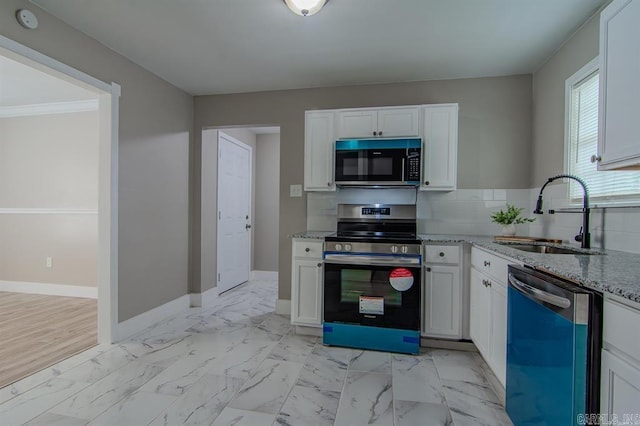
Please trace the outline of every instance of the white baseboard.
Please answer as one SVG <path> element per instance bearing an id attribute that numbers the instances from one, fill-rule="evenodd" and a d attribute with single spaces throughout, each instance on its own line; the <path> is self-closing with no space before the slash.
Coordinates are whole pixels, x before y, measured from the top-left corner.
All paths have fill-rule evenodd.
<path id="1" fill-rule="evenodd" d="M 278 299 L 276 302 L 276 314 L 280 315 L 289 316 L 291 315 L 291 300 L 282 299 Z"/>
<path id="2" fill-rule="evenodd" d="M 118 324 L 117 341 L 121 341 L 130 337 L 159 322 L 166 318 L 185 310 L 190 307 L 190 295 L 187 294 L 129 319 Z"/>
<path id="3" fill-rule="evenodd" d="M 250 272 L 250 280 L 253 281 L 257 280 L 266 281 L 277 281 L 278 279 L 278 272 L 276 271 L 263 271 L 255 270 Z"/>
<path id="4" fill-rule="evenodd" d="M 203 293 L 190 293 L 190 299 L 191 307 L 208 307 L 213 305 L 219 296 L 217 290 L 217 286 L 208 290 Z"/>
<path id="5" fill-rule="evenodd" d="M 46 283 L 42 283 L 15 281 L 0 281 L 0 291 L 9 292 L 60 296 L 97 299 L 98 295 L 97 287 L 90 287 L 70 285 Z"/>

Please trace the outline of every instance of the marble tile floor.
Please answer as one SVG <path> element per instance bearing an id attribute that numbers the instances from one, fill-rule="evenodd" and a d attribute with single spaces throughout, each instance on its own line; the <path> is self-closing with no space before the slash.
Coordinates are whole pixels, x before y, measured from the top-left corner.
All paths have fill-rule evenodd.
<path id="1" fill-rule="evenodd" d="M 511 424 L 485 377 L 478 353 L 428 349 L 415 356 L 323 346 L 319 338 L 295 335 L 288 318 L 274 314 L 277 290 L 275 282 L 252 281 L 224 294 L 211 307 L 191 309 L 157 324 L 134 337 L 117 345 L 99 345 L 0 390 L 0 424 L 4 426 L 19 425 L 118 425 L 336 425 L 507 425 Z"/>

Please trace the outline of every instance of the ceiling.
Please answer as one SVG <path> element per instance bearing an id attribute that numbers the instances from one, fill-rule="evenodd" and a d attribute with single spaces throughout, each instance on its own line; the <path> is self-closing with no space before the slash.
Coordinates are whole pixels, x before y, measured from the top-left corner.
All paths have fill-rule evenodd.
<path id="1" fill-rule="evenodd" d="M 304 18 L 290 12 L 282 0 L 31 0 L 57 17 L 187 92 L 196 95 L 247 92 L 283 89 L 510 75 L 534 72 L 591 16 L 608 0 L 332 0 L 315 16 Z"/>
<path id="2" fill-rule="evenodd" d="M 75 85 L 13 60 L 2 55 L 0 50 L 0 107 L 9 107 L 40 104 L 88 100 L 97 98 L 96 94 Z"/>

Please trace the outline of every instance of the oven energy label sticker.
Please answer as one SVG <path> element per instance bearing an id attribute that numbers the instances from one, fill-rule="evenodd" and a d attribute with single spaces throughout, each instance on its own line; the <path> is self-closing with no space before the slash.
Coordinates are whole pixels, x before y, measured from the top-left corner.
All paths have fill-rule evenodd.
<path id="1" fill-rule="evenodd" d="M 359 310 L 360 314 L 384 315 L 384 297 L 363 296 L 359 296 Z"/>
<path id="2" fill-rule="evenodd" d="M 390 273 L 389 280 L 391 285 L 395 290 L 400 291 L 405 291 L 411 288 L 414 282 L 414 277 L 411 271 L 405 268 L 395 268 Z"/>

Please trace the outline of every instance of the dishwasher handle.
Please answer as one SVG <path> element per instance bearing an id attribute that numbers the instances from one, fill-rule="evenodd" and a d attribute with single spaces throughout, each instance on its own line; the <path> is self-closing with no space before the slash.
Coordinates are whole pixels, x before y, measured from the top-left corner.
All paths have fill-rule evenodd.
<path id="1" fill-rule="evenodd" d="M 517 290 L 524 294 L 525 294 L 538 301 L 544 302 L 560 308 L 566 309 L 571 306 L 571 302 L 569 299 L 546 292 L 529 285 L 519 280 L 510 272 L 508 276 L 509 283 Z"/>

